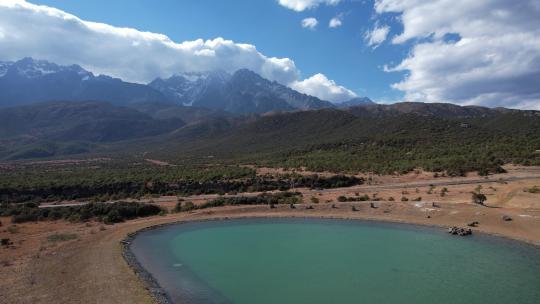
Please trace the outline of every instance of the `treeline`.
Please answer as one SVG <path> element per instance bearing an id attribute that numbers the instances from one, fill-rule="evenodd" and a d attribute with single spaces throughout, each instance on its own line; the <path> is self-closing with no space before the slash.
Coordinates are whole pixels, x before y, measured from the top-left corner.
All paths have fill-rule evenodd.
<path id="1" fill-rule="evenodd" d="M 221 197 L 209 201 L 200 205 L 195 205 L 190 202 L 180 202 L 175 206 L 174 210 L 178 212 L 185 211 L 190 211 L 196 209 L 203 209 L 215 207 L 246 205 L 269 205 L 272 207 L 279 204 L 294 204 L 302 202 L 302 194 L 298 192 L 290 192 L 271 193 L 264 193 L 254 196 Z"/>
<path id="2" fill-rule="evenodd" d="M 140 217 L 145 217 L 159 214 L 165 211 L 156 205 L 136 202 L 115 202 L 113 203 L 91 203 L 78 206 L 67 206 L 59 207 L 39 208 L 39 204 L 31 203 L 20 204 L 4 203 L 0 204 L 0 216 L 11 216 L 13 223 L 19 223 L 36 221 L 57 220 L 61 219 L 76 222 L 87 221 L 93 219 L 109 224 L 117 223 Z"/>
<path id="3" fill-rule="evenodd" d="M 509 163 L 528 165 L 540 165 L 540 154 L 531 152 L 536 147 L 540 147 L 540 141 L 536 141 L 537 146 L 525 139 L 495 139 L 491 142 L 487 143 L 483 140 L 460 141 L 450 137 L 446 142 L 440 142 L 441 138 L 435 142 L 421 140 L 393 140 L 389 139 L 359 143 L 344 142 L 334 145 L 314 146 L 290 152 L 284 157 L 277 155 L 263 159 L 251 160 L 261 166 L 296 168 L 304 167 L 308 170 L 317 172 L 326 171 L 346 173 L 371 172 L 377 174 L 405 174 L 419 168 L 428 171 L 451 176 L 463 176 L 470 172 L 476 171 L 481 175 L 500 173 L 504 172 L 502 165 Z"/>
<path id="4" fill-rule="evenodd" d="M 157 175 L 144 180 L 139 176 L 136 170 L 129 172 L 129 180 L 124 176 L 103 179 L 98 175 L 89 170 L 88 176 L 84 180 L 76 177 L 72 180 L 72 175 L 67 172 L 62 172 L 64 182 L 57 180 L 56 176 L 47 183 L 48 173 L 36 173 L 35 176 L 30 176 L 18 185 L 15 183 L 16 179 L 10 181 L 5 185 L 0 184 L 0 202 L 8 202 L 13 203 L 70 200 L 87 200 L 102 201 L 119 200 L 129 198 L 140 198 L 146 196 L 171 195 L 230 194 L 245 192 L 259 192 L 279 190 L 284 191 L 297 187 L 324 188 L 347 187 L 363 183 L 363 179 L 352 176 L 339 175 L 328 177 L 324 177 L 316 175 L 305 176 L 297 175 L 285 175 L 277 177 L 269 176 L 252 176 L 248 174 L 222 175 L 218 178 L 194 180 L 190 179 L 164 179 L 163 176 Z"/>
<path id="5" fill-rule="evenodd" d="M 328 112 L 300 113 L 296 118 L 300 121 L 292 126 L 284 119 L 257 131 L 236 135 L 220 147 L 225 151 L 233 149 L 235 158 L 238 162 L 247 161 L 263 166 L 297 168 L 305 168 L 311 171 L 327 171 L 345 173 L 371 172 L 378 174 L 403 174 L 419 168 L 429 171 L 443 173 L 451 176 L 462 175 L 472 171 L 477 171 L 484 175 L 502 171 L 501 165 L 509 163 L 529 165 L 540 165 L 540 135 L 540 114 L 502 114 L 489 117 L 460 118 L 448 119 L 419 115 L 404 115 L 385 117 L 362 117 L 339 124 L 340 116 Z M 303 129 L 301 125 L 318 122 L 310 128 Z M 291 136 L 270 136 L 278 131 Z"/>

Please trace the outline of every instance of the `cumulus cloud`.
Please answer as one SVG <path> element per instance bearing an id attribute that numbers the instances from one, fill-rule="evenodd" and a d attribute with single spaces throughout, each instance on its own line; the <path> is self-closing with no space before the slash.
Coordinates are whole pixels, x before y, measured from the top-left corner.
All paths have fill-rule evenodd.
<path id="1" fill-rule="evenodd" d="M 268 57 L 258 51 L 254 45 L 237 43 L 221 38 L 206 40 L 201 39 L 176 43 L 166 36 L 161 34 L 140 31 L 130 28 L 120 28 L 101 23 L 85 21 L 75 16 L 54 8 L 35 5 L 24 1 L 12 0 L 2 0 L 0 4 L 0 27 L 2 34 L 0 38 L 0 57 L 4 60 L 16 60 L 26 56 L 53 61 L 62 64 L 76 63 L 92 71 L 110 75 L 134 82 L 147 82 L 158 76 L 167 77 L 172 74 L 184 71 L 202 71 L 220 69 L 231 72 L 241 68 L 248 68 L 267 78 L 286 84 L 298 79 L 299 72 L 292 59 Z"/>
<path id="2" fill-rule="evenodd" d="M 100 23 L 86 21 L 60 10 L 51 7 L 35 5 L 21 0 L 0 0 L 0 60 L 18 60 L 26 56 L 47 60 L 61 64 L 78 64 L 95 73 L 109 75 L 133 82 L 146 83 L 157 77 L 168 77 L 174 73 L 204 71 L 219 69 L 230 72 L 245 68 L 255 71 L 264 77 L 290 86 L 300 80 L 300 72 L 292 59 L 269 57 L 259 52 L 254 45 L 238 43 L 221 38 L 206 40 L 200 39 L 178 43 L 161 34 L 141 31 L 131 28 L 122 28 Z M 316 97 L 324 97 L 324 92 L 316 91 L 322 95 Z"/>
<path id="3" fill-rule="evenodd" d="M 297 81 L 292 83 L 291 86 L 294 89 L 309 95 L 313 95 L 325 100 L 337 103 L 347 101 L 357 96 L 354 92 L 342 86 L 337 85 L 334 81 L 329 79 L 324 75 L 319 73 L 314 75 L 313 76 L 302 81 Z"/>
<path id="4" fill-rule="evenodd" d="M 302 20 L 301 24 L 303 28 L 307 28 L 313 30 L 315 29 L 318 24 L 318 20 L 316 18 L 310 17 L 311 18 L 306 18 Z"/>
<path id="5" fill-rule="evenodd" d="M 327 25 L 331 28 L 336 28 L 341 26 L 342 24 L 342 17 L 340 16 L 336 16 L 329 21 L 329 25 Z"/>
<path id="6" fill-rule="evenodd" d="M 453 102 L 459 104 L 497 106 L 540 109 L 540 6 L 537 0 L 508 1 L 502 0 L 483 1 L 453 0 L 419 1 L 377 0 L 375 4 L 376 13 L 399 13 L 403 24 L 403 32 L 392 39 L 395 44 L 411 41 L 415 43 L 408 57 L 395 66 L 386 70 L 407 72 L 407 76 L 399 83 L 393 84 L 394 88 L 404 91 L 408 100 L 435 102 Z M 449 40 L 450 35 L 458 38 Z"/>
<path id="7" fill-rule="evenodd" d="M 367 45 L 373 48 L 377 48 L 380 44 L 384 42 L 389 34 L 390 28 L 389 26 L 379 26 L 377 23 L 374 28 L 372 30 L 368 31 L 364 34 L 364 38 L 366 41 Z"/>
<path id="8" fill-rule="evenodd" d="M 316 7 L 322 4 L 331 5 L 336 5 L 342 0 L 279 0 L 279 4 L 289 9 L 299 12 L 303 11 L 307 9 L 311 9 Z"/>

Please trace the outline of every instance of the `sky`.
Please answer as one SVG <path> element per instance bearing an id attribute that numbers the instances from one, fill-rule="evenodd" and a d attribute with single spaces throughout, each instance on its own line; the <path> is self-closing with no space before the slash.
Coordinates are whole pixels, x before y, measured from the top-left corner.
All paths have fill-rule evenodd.
<path id="1" fill-rule="evenodd" d="M 129 81 L 144 83 L 158 77 L 168 77 L 175 73 L 221 69 L 232 72 L 240 68 L 249 68 L 265 77 L 282 83 L 300 91 L 334 102 L 341 102 L 357 96 L 367 96 L 376 101 L 386 103 L 399 101 L 450 102 L 463 105 L 503 106 L 514 108 L 540 109 L 540 0 L 431 0 L 239 0 L 221 1 L 209 0 L 161 1 L 139 0 L 92 1 L 38 0 L 30 2 L 19 0 L 0 0 L 0 60 L 16 60 L 26 56 L 67 64 L 76 63 L 96 73 L 108 74 Z"/>

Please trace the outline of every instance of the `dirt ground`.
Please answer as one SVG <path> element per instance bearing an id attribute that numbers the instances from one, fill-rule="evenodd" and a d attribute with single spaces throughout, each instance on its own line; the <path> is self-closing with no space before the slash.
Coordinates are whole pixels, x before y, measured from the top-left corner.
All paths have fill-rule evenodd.
<path id="1" fill-rule="evenodd" d="M 508 173 L 485 178 L 472 175 L 464 178 L 435 178 L 429 173 L 413 173 L 406 176 L 384 176 L 372 177 L 372 183 L 348 188 L 319 190 L 295 189 L 303 193 L 304 203 L 292 209 L 288 206 L 279 206 L 275 209 L 270 209 L 266 206 L 239 206 L 199 210 L 189 213 L 171 214 L 136 220 L 114 225 L 105 225 L 95 222 L 70 224 L 66 221 L 12 224 L 9 218 L 1 218 L 0 238 L 9 238 L 12 245 L 0 247 L 0 303 L 153 303 L 142 283 L 122 258 L 120 242 L 127 234 L 149 226 L 170 222 L 217 218 L 256 217 L 327 217 L 361 219 L 402 222 L 438 226 L 442 229 L 451 226 L 465 227 L 470 221 L 478 221 L 480 225 L 471 229 L 477 232 L 485 232 L 508 237 L 540 245 L 540 194 L 523 191 L 540 185 L 540 167 L 508 167 Z M 337 196 L 356 197 L 366 194 L 376 201 L 339 203 Z M 471 203 L 471 191 L 479 191 L 487 196 L 486 207 Z M 178 197 L 162 197 L 154 201 L 165 207 L 172 208 Z M 185 198 L 198 204 L 214 197 L 206 195 Z M 504 215 L 511 217 L 512 221 L 502 221 Z M 65 241 L 57 236 L 72 236 Z M 312 197 L 318 199 L 319 203 L 312 203 Z M 401 197 L 407 197 L 409 201 L 402 201 Z M 313 205 L 313 209 L 305 208 Z M 353 204 L 357 211 L 352 210 Z"/>

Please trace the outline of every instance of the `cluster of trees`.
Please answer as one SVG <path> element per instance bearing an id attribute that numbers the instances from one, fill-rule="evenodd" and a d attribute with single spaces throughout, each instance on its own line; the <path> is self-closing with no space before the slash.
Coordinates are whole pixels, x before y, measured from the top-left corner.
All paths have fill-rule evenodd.
<path id="1" fill-rule="evenodd" d="M 369 195 L 365 194 L 361 196 L 349 197 L 344 196 L 340 196 L 336 199 L 340 202 L 345 202 L 362 201 L 369 201 L 370 199 Z"/>
<path id="2" fill-rule="evenodd" d="M 56 220 L 62 219 L 76 222 L 87 221 L 93 219 L 109 224 L 121 222 L 140 217 L 145 217 L 159 214 L 165 211 L 155 204 L 140 203 L 138 202 L 116 202 L 112 203 L 91 203 L 78 206 L 71 206 L 44 208 L 39 208 L 39 204 L 31 203 L 20 204 L 6 203 L 0 204 L 0 216 L 12 216 L 13 223 L 19 223 L 35 221 Z"/>
<path id="3" fill-rule="evenodd" d="M 190 202 L 179 202 L 174 209 L 175 212 L 190 211 L 196 209 L 201 209 L 226 206 L 247 205 L 268 205 L 272 207 L 279 204 L 286 204 L 290 205 L 302 202 L 302 194 L 298 192 L 288 192 L 271 193 L 263 193 L 256 196 L 219 197 L 200 205 L 194 205 Z"/>
<path id="4" fill-rule="evenodd" d="M 413 115 L 405 115 L 397 117 L 367 117 L 335 126 L 332 132 L 321 132 L 314 136 L 302 132 L 302 137 L 291 139 L 272 138 L 275 142 L 258 143 L 257 138 L 249 139 L 261 146 L 261 152 L 255 151 L 243 157 L 264 166 L 297 168 L 304 167 L 312 171 L 328 171 L 345 173 L 372 172 L 379 174 L 407 173 L 417 168 L 452 176 L 460 176 L 472 171 L 478 171 L 481 175 L 503 172 L 502 164 L 509 163 L 532 165 L 540 165 L 540 153 L 534 152 L 540 148 L 540 115 L 510 114 L 495 114 L 489 117 L 465 118 L 442 118 Z"/>
<path id="5" fill-rule="evenodd" d="M 191 167 L 183 167 L 183 171 L 176 167 L 164 168 L 141 167 L 84 169 L 72 167 L 71 170 L 49 170 L 49 168 L 38 168 L 25 169 L 15 172 L 8 172 L 0 178 L 0 202 L 9 202 L 13 203 L 67 200 L 82 200 L 107 201 L 156 195 L 181 195 L 220 194 L 246 192 L 258 192 L 278 190 L 284 191 L 297 187 L 324 188 L 346 187 L 363 183 L 363 179 L 352 176 L 339 175 L 328 177 L 323 177 L 316 175 L 304 176 L 300 175 L 264 176 L 256 176 L 254 170 L 235 166 L 208 167 L 197 170 Z"/>

